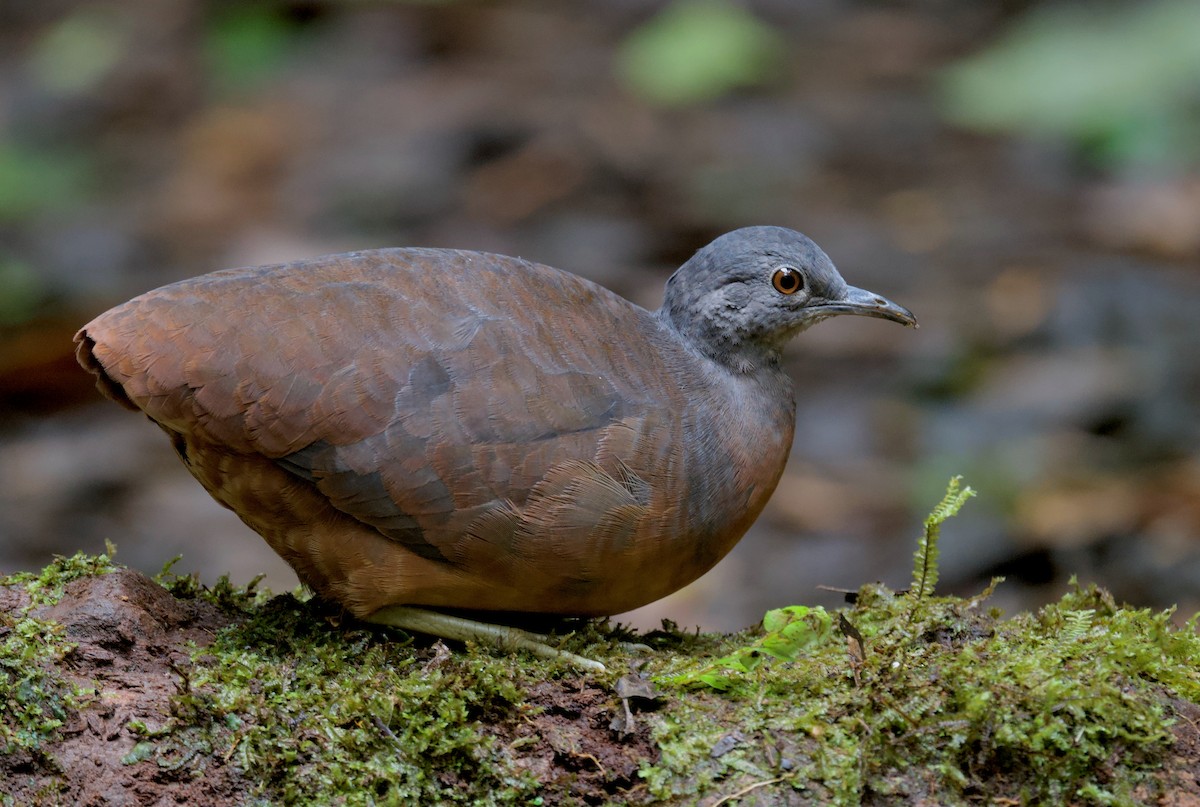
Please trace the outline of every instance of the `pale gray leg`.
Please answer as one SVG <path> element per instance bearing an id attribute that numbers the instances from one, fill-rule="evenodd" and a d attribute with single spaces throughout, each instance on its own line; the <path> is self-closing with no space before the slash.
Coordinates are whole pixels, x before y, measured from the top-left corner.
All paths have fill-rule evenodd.
<path id="1" fill-rule="evenodd" d="M 395 627 L 453 640 L 482 642 L 506 650 L 523 649 L 545 658 L 563 660 L 579 668 L 601 672 L 607 668 L 600 662 L 554 648 L 548 644 L 549 637 L 507 626 L 492 624 L 418 608 L 403 606 L 387 606 L 376 611 L 366 618 L 368 622 Z"/>

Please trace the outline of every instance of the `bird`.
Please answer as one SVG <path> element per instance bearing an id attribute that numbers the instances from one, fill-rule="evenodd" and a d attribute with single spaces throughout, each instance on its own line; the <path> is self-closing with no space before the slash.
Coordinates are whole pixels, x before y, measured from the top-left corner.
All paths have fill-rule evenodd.
<path id="1" fill-rule="evenodd" d="M 216 501 L 233 511 L 294 569 L 303 584 L 360 619 L 454 639 L 483 640 L 602 669 L 598 662 L 558 651 L 537 635 L 454 614 L 455 609 L 601 617 L 628 611 L 677 591 L 710 569 L 736 544 L 762 511 L 784 472 L 795 428 L 795 385 L 781 363 L 784 344 L 819 321 L 838 315 L 864 315 L 918 327 L 909 309 L 845 282 L 830 259 L 811 239 L 789 228 L 756 225 L 725 233 L 694 253 L 667 281 L 661 307 L 651 312 L 580 276 L 518 258 L 452 249 L 398 248 L 358 251 L 283 264 L 218 271 L 151 290 L 96 317 L 75 334 L 76 356 L 104 396 L 145 415 L 165 432 L 183 464 Z"/>

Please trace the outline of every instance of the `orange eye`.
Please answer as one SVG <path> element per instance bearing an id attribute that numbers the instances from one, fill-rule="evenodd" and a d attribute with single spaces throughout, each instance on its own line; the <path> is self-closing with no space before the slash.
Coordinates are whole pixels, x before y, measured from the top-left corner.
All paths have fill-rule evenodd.
<path id="1" fill-rule="evenodd" d="M 775 270 L 772 277 L 772 283 L 775 290 L 785 295 L 790 295 L 794 294 L 802 289 L 804 285 L 803 276 L 799 271 L 791 267 L 785 266 Z"/>

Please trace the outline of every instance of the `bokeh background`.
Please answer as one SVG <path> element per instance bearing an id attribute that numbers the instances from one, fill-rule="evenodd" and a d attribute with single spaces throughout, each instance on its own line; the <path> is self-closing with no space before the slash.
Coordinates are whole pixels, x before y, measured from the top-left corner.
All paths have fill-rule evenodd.
<path id="1" fill-rule="evenodd" d="M 796 339 L 788 358 L 799 389 L 798 435 L 787 473 L 768 510 L 730 557 L 694 586 L 631 617 L 646 626 L 667 615 L 684 624 L 731 630 L 754 622 L 768 606 L 839 601 L 817 586 L 906 585 L 921 518 L 957 473 L 980 493 L 942 533 L 942 587 L 967 592 L 1004 573 L 997 601 L 1011 611 L 1060 594 L 1071 575 L 1108 586 L 1120 600 L 1193 613 L 1200 605 L 1200 1 L 1170 0 L 1086 3 L 850 0 L 503 2 L 200 2 L 196 0 L 0 1 L 0 572 L 39 567 L 53 554 L 118 546 L 118 559 L 153 573 L 176 554 L 208 582 L 227 571 L 237 583 L 263 571 L 276 591 L 296 580 L 268 548 L 188 477 L 155 427 L 99 398 L 72 358 L 71 334 L 100 310 L 159 284 L 212 270 L 385 245 L 447 246 L 516 254 L 586 275 L 653 309 L 667 274 L 712 237 L 740 225 L 768 223 L 800 228 L 823 246 L 850 281 L 909 305 L 922 320 L 919 332 L 856 317 L 828 322 Z"/>

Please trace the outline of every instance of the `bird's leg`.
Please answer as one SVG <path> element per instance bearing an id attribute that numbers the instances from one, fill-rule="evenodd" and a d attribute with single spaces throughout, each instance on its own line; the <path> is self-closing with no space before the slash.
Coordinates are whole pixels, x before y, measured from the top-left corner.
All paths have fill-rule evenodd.
<path id="1" fill-rule="evenodd" d="M 482 622 L 461 617 L 418 608 L 403 606 L 385 606 L 366 617 L 367 622 L 395 627 L 453 640 L 483 642 L 505 650 L 522 649 L 544 658 L 563 660 L 579 668 L 600 672 L 606 671 L 606 667 L 600 662 L 552 647 L 547 636 L 529 632 L 512 627 Z"/>

